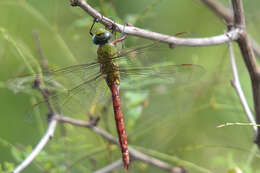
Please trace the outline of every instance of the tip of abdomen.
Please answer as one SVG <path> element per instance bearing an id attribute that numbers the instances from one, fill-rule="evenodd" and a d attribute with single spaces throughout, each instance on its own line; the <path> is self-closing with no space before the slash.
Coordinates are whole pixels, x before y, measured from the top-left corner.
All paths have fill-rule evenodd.
<path id="1" fill-rule="evenodd" d="M 125 164 L 124 163 L 124 168 L 127 172 L 128 171 L 129 165 L 129 163 Z"/>
<path id="2" fill-rule="evenodd" d="M 127 152 L 123 153 L 122 157 L 123 155 L 123 162 L 125 170 L 128 171 L 128 170 L 130 163 L 130 159 L 129 154 L 127 149 Z"/>

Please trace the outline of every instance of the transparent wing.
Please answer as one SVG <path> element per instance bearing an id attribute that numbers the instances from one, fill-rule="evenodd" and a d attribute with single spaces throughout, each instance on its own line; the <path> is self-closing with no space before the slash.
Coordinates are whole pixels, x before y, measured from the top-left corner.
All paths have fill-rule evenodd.
<path id="1" fill-rule="evenodd" d="M 96 75 L 99 73 L 99 62 L 94 62 L 92 63 L 75 65 L 63 68 L 51 70 L 46 72 L 44 72 L 37 74 L 30 74 L 19 77 L 8 81 L 7 84 L 8 88 L 15 92 L 19 92 L 23 91 L 29 93 L 28 88 L 31 89 L 31 84 L 35 79 L 35 77 L 39 77 L 44 80 L 44 83 L 46 83 L 46 87 L 49 87 L 50 90 L 58 88 L 62 90 L 66 90 L 74 87 Z M 153 62 L 152 57 L 158 50 L 165 50 L 165 44 L 161 44 L 156 41 L 146 44 L 130 49 L 124 49 L 119 51 L 117 55 L 114 56 L 114 60 L 119 66 L 120 64 L 120 69 L 122 73 L 126 74 L 126 69 L 129 69 L 128 72 L 129 76 L 131 74 L 144 73 L 144 71 L 153 71 L 157 68 L 154 67 L 150 68 L 142 68 L 134 69 L 135 67 L 146 66 L 150 66 Z M 162 61 L 162 57 L 156 59 Z M 129 67 L 133 67 L 131 70 Z M 102 62 L 105 64 L 106 62 Z"/>
<path id="2" fill-rule="evenodd" d="M 44 110 L 48 111 L 46 106 L 47 102 L 51 102 L 57 112 L 62 112 L 62 113 L 78 115 L 87 109 L 95 98 L 97 93 L 98 93 L 97 88 L 98 83 L 103 80 L 99 71 L 99 63 L 91 63 L 89 64 L 82 64 L 63 68 L 56 70 L 52 70 L 49 72 L 45 72 L 38 74 L 34 74 L 26 75 L 7 81 L 7 85 L 9 89 L 13 90 L 15 93 L 20 92 L 24 92 L 33 95 L 37 94 L 39 98 L 37 103 L 29 108 L 27 112 L 24 113 L 26 121 L 34 121 L 35 117 L 34 116 L 36 109 Z M 48 100 L 44 100 L 40 94 L 40 92 L 36 92 L 32 87 L 35 82 L 36 78 L 41 80 L 41 87 L 48 90 Z M 42 120 L 46 120 L 44 117 Z"/>
<path id="3" fill-rule="evenodd" d="M 120 65 L 122 66 L 125 65 L 129 66 L 134 66 L 147 65 L 149 61 L 149 60 L 146 62 L 141 62 L 147 60 L 148 57 L 151 58 L 150 54 L 154 52 L 165 50 L 165 47 L 163 46 L 158 42 L 152 42 L 143 45 L 128 49 L 126 48 L 119 51 L 118 50 L 118 55 L 114 57 L 114 61 Z"/>
<path id="4" fill-rule="evenodd" d="M 169 47 L 169 45 L 156 41 L 152 42 L 149 42 L 145 44 L 140 46 L 140 45 L 130 49 L 123 49 L 119 51 L 118 52 L 118 56 L 114 56 L 114 60 L 120 67 L 120 69 L 126 69 L 130 67 L 132 68 L 139 67 L 141 68 L 146 67 L 151 67 L 158 66 L 170 64 L 172 64 L 176 62 L 174 56 L 177 48 L 180 52 L 180 50 L 185 48 L 181 48 L 179 47 L 174 49 Z M 185 61 L 180 61 L 183 63 L 190 63 L 190 61 L 187 57 Z"/>
<path id="5" fill-rule="evenodd" d="M 25 92 L 31 95 L 32 91 L 32 86 L 36 77 L 42 80 L 43 87 L 46 88 L 50 92 L 48 101 L 51 99 L 57 110 L 67 113 L 71 112 L 72 113 L 80 112 L 80 110 L 85 110 L 91 107 L 87 105 L 96 105 L 92 102 L 97 102 L 100 104 L 104 99 L 97 99 L 100 95 L 101 97 L 107 88 L 105 83 L 101 76 L 98 62 L 94 62 L 92 63 L 75 65 L 37 74 L 31 74 L 22 76 L 8 81 L 7 84 L 8 88 L 16 92 Z M 188 83 L 196 80 L 200 77 L 204 70 L 201 66 L 189 64 L 175 65 L 158 65 L 149 66 L 151 63 L 148 61 L 152 59 L 150 58 L 139 58 L 143 56 L 147 49 L 149 50 L 160 47 L 159 42 L 153 42 L 143 46 L 139 46 L 133 49 L 126 49 L 119 52 L 118 55 L 114 55 L 114 60 L 119 66 L 118 71 L 119 69 L 122 79 L 121 86 L 129 89 L 146 88 L 155 85 L 171 85 L 175 86 Z M 35 107 L 45 105 L 47 100 L 41 100 Z M 149 67 L 142 67 L 148 64 Z M 99 81 L 103 81 L 102 85 Z M 105 64 L 108 62 L 102 62 Z"/>
<path id="6" fill-rule="evenodd" d="M 153 66 L 149 67 L 129 68 L 120 68 L 121 81 L 121 85 L 123 88 L 132 89 L 143 89 L 151 87 L 155 85 L 159 85 L 176 86 L 192 83 L 199 80 L 199 79 L 203 74 L 205 71 L 203 67 L 199 65 L 191 64 L 181 64 L 179 65 L 169 65 Z"/>
<path id="7" fill-rule="evenodd" d="M 50 112 L 47 102 L 51 102 L 51 104 L 57 112 L 66 116 L 83 119 L 95 113 L 97 109 L 103 105 L 106 99 L 107 98 L 111 98 L 104 95 L 108 93 L 106 88 L 105 81 L 101 78 L 97 76 L 99 78 L 94 78 L 90 80 L 84 82 L 76 87 L 72 88 L 66 92 L 58 92 L 51 94 L 48 100 L 40 99 L 40 101 L 36 104 L 29 108 L 25 115 L 25 120 L 29 122 L 34 122 L 36 118 L 35 115 L 35 109 L 39 109 L 44 111 L 41 118 L 36 120 L 45 121 L 47 119 L 43 116 Z"/>
<path id="8" fill-rule="evenodd" d="M 41 79 L 43 84 L 45 88 L 49 89 L 50 91 L 55 90 L 55 91 L 60 90 L 68 90 L 71 88 L 73 88 L 83 82 L 86 81 L 99 74 L 99 63 L 95 62 L 92 63 L 75 65 L 58 69 L 51 70 L 46 72 L 31 74 L 27 74 L 19 76 L 13 79 L 7 81 L 7 87 L 11 90 L 16 93 L 19 92 L 26 92 L 31 91 L 34 82 L 36 78 Z"/>

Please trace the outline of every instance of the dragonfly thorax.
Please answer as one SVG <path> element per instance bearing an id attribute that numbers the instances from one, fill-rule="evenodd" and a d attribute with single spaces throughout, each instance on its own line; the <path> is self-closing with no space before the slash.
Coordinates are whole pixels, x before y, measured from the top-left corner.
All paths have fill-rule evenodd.
<path id="1" fill-rule="evenodd" d="M 103 28 L 98 28 L 92 38 L 94 44 L 98 45 L 102 45 L 108 43 L 108 42 L 112 36 L 111 32 L 108 31 Z"/>
<path id="2" fill-rule="evenodd" d="M 100 64 L 100 69 L 101 73 L 105 76 L 107 83 L 110 84 L 114 83 L 119 84 L 120 78 L 118 65 L 116 64 L 115 59 L 117 56 L 117 51 L 115 45 L 111 43 L 106 43 L 108 44 L 104 44 L 100 45 L 97 51 L 98 57 L 98 61 Z"/>

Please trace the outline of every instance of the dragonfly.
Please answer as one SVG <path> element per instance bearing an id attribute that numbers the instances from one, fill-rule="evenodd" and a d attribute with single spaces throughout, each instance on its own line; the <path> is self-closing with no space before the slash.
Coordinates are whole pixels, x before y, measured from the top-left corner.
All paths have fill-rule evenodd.
<path id="1" fill-rule="evenodd" d="M 130 87 L 134 83 L 133 88 L 145 87 L 156 84 L 171 85 L 177 85 L 190 82 L 198 79 L 204 71 L 203 66 L 192 64 L 183 64 L 175 65 L 169 64 L 157 66 L 145 66 L 131 65 L 133 61 L 136 61 L 133 55 L 144 50 L 144 49 L 153 47 L 157 42 L 150 43 L 133 49 L 117 50 L 116 44 L 125 40 L 127 36 L 122 36 L 121 38 L 110 41 L 113 35 L 113 31 L 111 32 L 103 28 L 97 28 L 94 34 L 93 31 L 93 27 L 96 22 L 95 19 L 89 31 L 92 38 L 93 43 L 98 46 L 97 53 L 97 61 L 90 63 L 74 65 L 54 70 L 47 71 L 40 74 L 32 74 L 12 82 L 16 87 L 35 80 L 35 77 L 41 76 L 46 87 L 51 90 L 54 88 L 63 88 L 63 85 L 70 83 L 77 83 L 75 86 L 71 87 L 62 92 L 64 94 L 50 93 L 49 99 L 51 99 L 60 97 L 62 99 L 69 100 L 73 96 L 78 94 L 88 86 L 102 79 L 108 87 L 112 96 L 112 102 L 117 133 L 122 155 L 122 159 L 125 169 L 128 170 L 130 163 L 130 159 L 128 147 L 127 135 L 126 133 L 119 91 L 121 80 L 127 80 Z M 57 82 L 59 77 L 71 75 L 75 77 L 67 79 L 70 80 L 62 84 Z M 141 86 L 134 85 L 140 82 Z M 62 105 L 66 104 L 65 100 Z"/>

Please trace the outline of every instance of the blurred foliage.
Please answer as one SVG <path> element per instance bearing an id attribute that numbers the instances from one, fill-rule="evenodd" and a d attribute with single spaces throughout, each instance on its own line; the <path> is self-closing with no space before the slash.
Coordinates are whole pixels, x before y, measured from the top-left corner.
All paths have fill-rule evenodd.
<path id="1" fill-rule="evenodd" d="M 148 49 L 142 60 L 143 65 L 166 63 L 176 64 L 191 63 L 200 65 L 206 70 L 205 74 L 189 85 L 171 87 L 159 86 L 143 91 L 136 91 L 123 89 L 121 95 L 127 130 L 130 145 L 147 154 L 176 166 L 183 166 L 190 172 L 196 173 L 203 172 L 253 173 L 260 172 L 259 159 L 259 153 L 253 142 L 253 131 L 251 126 L 235 126 L 216 128 L 217 125 L 227 122 L 248 122 L 237 95 L 230 84 L 232 76 L 227 49 L 226 45 L 207 47 L 177 47 L 168 50 L 165 45 L 158 48 Z M 96 47 L 92 42 L 89 32 L 93 19 L 80 8 L 74 8 L 69 5 L 69 1 L 47 0 L 43 1 L 25 0 L 0 0 L 0 7 L 0 100 L 1 110 L 0 133 L 0 172 L 9 172 L 25 158 L 43 135 L 47 125 L 46 121 L 25 122 L 28 108 L 41 99 L 40 94 L 30 88 L 16 93 L 7 88 L 7 81 L 19 75 L 41 71 L 41 60 L 33 32 L 38 34 L 43 53 L 47 58 L 50 69 L 76 64 L 92 62 L 96 59 Z M 196 0 L 171 1 L 167 0 L 147 0 L 137 1 L 101 0 L 97 1 L 89 0 L 88 3 L 103 14 L 122 24 L 127 23 L 153 31 L 173 35 L 180 32 L 187 32 L 183 37 L 202 37 L 220 34 L 226 29 L 225 24 L 208 8 Z M 28 168 L 23 172 L 92 172 L 108 165 L 121 158 L 121 154 L 119 148 L 109 143 L 101 137 L 87 129 L 66 125 L 59 125 L 54 137 Z M 106 86 L 99 86 L 104 92 L 96 92 L 96 86 L 89 86 L 89 94 L 93 89 L 95 95 L 88 108 L 76 103 L 70 105 L 69 111 L 80 107 L 86 112 L 77 114 L 77 118 L 87 120 L 86 115 L 96 115 L 102 117 L 99 126 L 111 133 L 116 137 L 116 133 L 110 96 Z M 259 29 L 260 23 L 259 0 L 244 1 L 248 30 L 256 41 L 260 41 Z M 250 80 L 239 51 L 236 46 L 237 63 L 241 82 L 250 106 L 253 108 Z M 133 161 L 131 165 L 129 172 L 165 172 L 158 168 L 139 161 Z M 128 49 L 150 41 L 130 36 L 125 43 Z M 44 108 L 33 111 L 39 116 L 44 117 L 48 111 Z M 113 172 L 124 172 L 123 167 Z M 227 1 L 222 0 L 223 4 L 228 5 Z"/>

